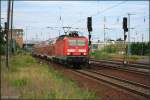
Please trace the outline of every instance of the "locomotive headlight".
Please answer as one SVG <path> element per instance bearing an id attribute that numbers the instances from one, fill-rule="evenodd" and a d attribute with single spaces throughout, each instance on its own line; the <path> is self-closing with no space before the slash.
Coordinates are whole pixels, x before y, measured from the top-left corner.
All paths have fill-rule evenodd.
<path id="1" fill-rule="evenodd" d="M 83 55 L 87 55 L 86 51 L 85 53 L 84 51 Z"/>
<path id="2" fill-rule="evenodd" d="M 67 55 L 70 55 L 72 53 L 68 52 L 67 51 Z"/>

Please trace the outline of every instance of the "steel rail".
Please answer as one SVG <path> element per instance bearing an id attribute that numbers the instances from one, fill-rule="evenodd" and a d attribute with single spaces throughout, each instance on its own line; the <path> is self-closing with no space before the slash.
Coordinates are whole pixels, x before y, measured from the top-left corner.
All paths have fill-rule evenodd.
<path id="1" fill-rule="evenodd" d="M 150 69 L 150 64 L 141 64 L 137 63 L 123 64 L 123 62 L 122 61 L 108 60 L 101 60 L 91 59 L 90 57 L 90 61 L 101 62 L 112 63 L 113 64 L 125 65 L 131 67 L 141 68 L 146 69 Z"/>
<path id="2" fill-rule="evenodd" d="M 76 70 L 75 72 L 79 73 L 92 78 L 102 82 L 104 82 L 114 86 L 118 87 L 122 89 L 124 89 L 128 91 L 141 96 L 148 99 L 150 96 L 149 92 L 149 88 L 143 89 L 147 92 L 146 93 L 142 91 L 141 92 L 138 88 L 137 90 L 138 87 L 136 86 L 135 85 L 136 89 L 135 88 L 131 88 L 130 86 L 130 88 L 126 85 L 119 84 L 115 82 L 113 82 L 109 80 L 110 78 L 110 77 L 105 76 L 97 74 L 94 73 L 94 74 L 88 71 L 82 70 Z M 101 77 L 109 78 L 107 79 L 105 79 Z M 120 82 L 125 83 L 125 82 L 120 81 Z M 113 79 L 113 80 L 117 80 L 115 79 Z M 134 86 L 133 83 L 132 86 Z M 112 77 L 111 79 L 112 81 Z"/>
<path id="3" fill-rule="evenodd" d="M 127 67 L 122 65 L 123 66 L 116 65 L 118 64 L 114 64 L 112 65 L 111 63 L 111 65 L 107 63 L 99 63 L 101 64 L 91 63 L 98 66 L 99 67 L 108 68 L 115 69 L 123 71 L 131 72 L 136 74 L 140 74 L 146 76 L 150 76 L 150 72 L 145 72 L 133 69 Z"/>
<path id="4" fill-rule="evenodd" d="M 150 90 L 150 86 L 139 83 L 132 81 L 124 79 L 122 79 L 118 77 L 107 75 L 103 73 L 97 71 L 89 70 L 87 71 L 91 72 L 104 76 L 115 79 L 121 81 L 125 82 L 130 84 L 139 86 L 143 88 L 149 88 Z"/>

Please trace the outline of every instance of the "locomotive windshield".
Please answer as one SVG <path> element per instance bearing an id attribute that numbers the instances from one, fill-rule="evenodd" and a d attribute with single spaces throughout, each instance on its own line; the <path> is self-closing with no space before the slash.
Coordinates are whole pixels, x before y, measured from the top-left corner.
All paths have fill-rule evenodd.
<path id="1" fill-rule="evenodd" d="M 86 44 L 87 43 L 83 40 L 77 40 L 77 45 L 80 46 L 85 46 Z"/>
<path id="2" fill-rule="evenodd" d="M 69 40 L 68 43 L 69 41 L 69 46 L 76 46 L 76 40 Z"/>
<path id="3" fill-rule="evenodd" d="M 69 46 L 85 46 L 86 44 L 85 40 L 69 40 L 68 43 L 69 41 Z"/>

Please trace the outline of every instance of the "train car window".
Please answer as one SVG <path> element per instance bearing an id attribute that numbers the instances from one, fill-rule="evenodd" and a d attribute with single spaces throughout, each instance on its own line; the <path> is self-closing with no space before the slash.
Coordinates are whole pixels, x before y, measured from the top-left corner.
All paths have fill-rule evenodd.
<path id="1" fill-rule="evenodd" d="M 77 40 L 77 45 L 80 46 L 85 46 L 86 44 L 85 40 Z"/>

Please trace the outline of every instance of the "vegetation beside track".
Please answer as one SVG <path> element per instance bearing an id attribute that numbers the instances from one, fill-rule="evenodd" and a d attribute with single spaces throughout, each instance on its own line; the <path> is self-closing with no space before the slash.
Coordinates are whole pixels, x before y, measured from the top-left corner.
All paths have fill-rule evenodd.
<path id="1" fill-rule="evenodd" d="M 4 98 L 8 98 L 6 97 L 13 98 L 32 99 L 49 99 L 47 98 L 54 99 L 97 99 L 96 95 L 92 92 L 87 89 L 88 90 L 83 90 L 78 87 L 75 83 L 75 82 L 63 76 L 63 74 L 55 70 L 50 66 L 49 66 L 46 64 L 42 63 L 38 63 L 33 57 L 28 54 L 24 55 L 25 54 L 21 54 L 19 55 L 13 56 L 10 61 L 10 66 L 9 71 L 3 64 L 1 67 L 1 96 Z"/>
<path id="2" fill-rule="evenodd" d="M 111 44 L 106 46 L 100 50 L 96 50 L 96 51 L 90 53 L 91 57 L 98 59 L 113 60 L 122 60 L 124 59 L 124 55 L 123 50 L 124 52 L 124 46 L 121 44 Z M 148 56 L 148 53 L 146 52 L 147 51 L 149 50 L 148 48 L 145 47 L 147 46 L 146 43 L 145 44 L 146 46 L 145 46 L 143 47 L 147 49 L 146 50 L 146 51 L 144 51 L 143 50 L 144 54 L 142 54 L 141 56 L 142 50 L 140 49 L 142 48 L 136 48 L 139 46 L 136 46 L 140 43 L 135 44 L 135 43 L 131 45 L 131 54 L 128 58 L 126 55 L 126 60 L 127 60 L 131 62 L 135 62 L 140 59 L 142 59 L 146 56 Z M 141 51 L 139 51 L 137 52 L 139 53 L 135 53 L 134 53 L 136 49 L 137 50 L 137 49 Z M 142 45 L 141 43 L 139 47 Z M 141 52 L 140 54 L 139 52 Z"/>
<path id="3" fill-rule="evenodd" d="M 122 61 L 124 59 L 124 55 L 121 55 L 121 54 L 114 54 L 114 53 L 109 53 L 104 51 L 99 50 L 95 52 L 95 56 L 94 56 L 96 59 L 105 59 L 105 60 L 118 60 L 118 61 Z M 129 58 L 127 58 L 127 56 L 126 56 L 126 59 L 128 59 L 129 61 L 131 61 L 131 62 L 136 62 L 137 60 L 142 59 L 145 56 L 131 55 L 131 56 L 129 56 Z M 93 55 L 92 55 L 93 56 Z"/>

